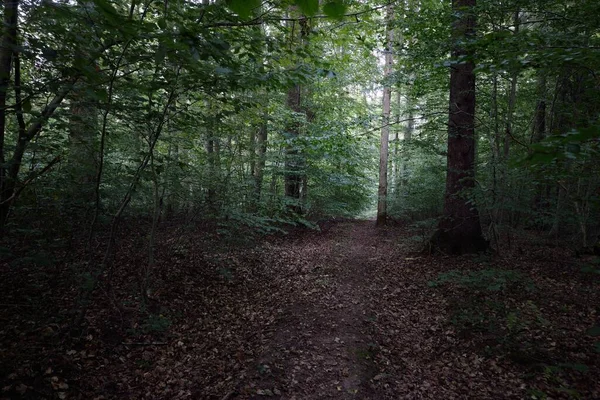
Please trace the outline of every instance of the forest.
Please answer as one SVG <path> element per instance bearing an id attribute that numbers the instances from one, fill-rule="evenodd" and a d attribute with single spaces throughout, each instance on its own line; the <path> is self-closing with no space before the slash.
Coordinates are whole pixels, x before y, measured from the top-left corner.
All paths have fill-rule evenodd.
<path id="1" fill-rule="evenodd" d="M 371 399 L 600 399 L 600 3 L 596 0 L 2 0 L 0 42 L 0 399 Z"/>

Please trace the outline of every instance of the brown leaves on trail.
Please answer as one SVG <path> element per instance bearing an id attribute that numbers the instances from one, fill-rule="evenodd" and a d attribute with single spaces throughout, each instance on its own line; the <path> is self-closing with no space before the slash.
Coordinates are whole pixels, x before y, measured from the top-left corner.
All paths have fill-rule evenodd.
<path id="1" fill-rule="evenodd" d="M 412 253 L 417 247 L 408 228 L 376 229 L 370 221 L 331 224 L 326 233 L 306 232 L 289 237 L 271 238 L 251 246 L 226 246 L 201 232 L 166 228 L 159 233 L 149 303 L 143 308 L 138 288 L 139 274 L 147 253 L 142 238 L 133 228 L 119 242 L 112 293 L 98 291 L 88 314 L 85 331 L 73 339 L 65 335 L 81 281 L 75 278 L 77 253 L 50 271 L 34 264 L 18 270 L 2 264 L 0 286 L 5 304 L 0 315 L 0 398 L 97 399 L 351 399 L 536 399 L 600 398 L 598 353 L 593 352 L 597 338 L 586 333 L 598 323 L 599 281 L 581 271 L 580 263 L 561 250 L 529 244 L 527 239 L 513 245 L 522 251 L 493 257 L 421 257 Z"/>

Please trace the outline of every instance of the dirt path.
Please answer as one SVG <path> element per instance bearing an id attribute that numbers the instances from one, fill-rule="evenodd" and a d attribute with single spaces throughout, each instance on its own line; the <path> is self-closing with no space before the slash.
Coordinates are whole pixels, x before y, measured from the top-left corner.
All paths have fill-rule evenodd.
<path id="1" fill-rule="evenodd" d="M 258 385 L 256 398 L 272 395 L 287 399 L 356 399 L 378 399 L 382 397 L 371 383 L 382 379 L 373 361 L 373 353 L 376 349 L 376 345 L 370 334 L 375 314 L 368 294 L 372 260 L 376 259 L 379 252 L 386 252 L 385 245 L 389 240 L 380 238 L 372 221 L 337 224 L 328 232 L 302 244 L 296 254 L 301 255 L 298 261 L 289 267 L 293 274 L 288 282 L 294 295 L 288 297 L 294 300 L 285 306 L 283 316 L 276 325 L 272 339 L 266 346 L 259 363 L 265 376 Z"/>

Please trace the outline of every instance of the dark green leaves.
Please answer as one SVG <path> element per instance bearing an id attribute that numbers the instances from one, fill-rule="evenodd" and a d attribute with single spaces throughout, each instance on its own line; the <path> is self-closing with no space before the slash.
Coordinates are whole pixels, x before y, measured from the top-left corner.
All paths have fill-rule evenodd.
<path id="1" fill-rule="evenodd" d="M 319 1 L 317 0 L 296 0 L 295 2 L 303 14 L 307 16 L 313 16 L 318 12 L 319 6 Z"/>
<path id="2" fill-rule="evenodd" d="M 236 13 L 242 18 L 247 18 L 251 16 L 253 10 L 257 8 L 261 5 L 261 0 L 226 0 L 226 3 L 229 8 Z"/>
<path id="3" fill-rule="evenodd" d="M 22 108 L 25 113 L 30 113 L 32 108 L 31 100 L 28 98 L 22 102 Z"/>
<path id="4" fill-rule="evenodd" d="M 346 4 L 342 1 L 332 1 L 328 3 L 323 7 L 323 12 L 329 17 L 336 19 L 341 19 L 343 18 L 347 8 Z"/>

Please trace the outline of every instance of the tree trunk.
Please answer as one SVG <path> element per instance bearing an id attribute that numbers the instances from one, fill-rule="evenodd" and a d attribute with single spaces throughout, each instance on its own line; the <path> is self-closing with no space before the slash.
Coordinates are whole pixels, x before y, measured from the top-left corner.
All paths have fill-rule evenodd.
<path id="1" fill-rule="evenodd" d="M 388 168 L 389 144 L 389 132 L 391 105 L 391 83 L 389 82 L 393 69 L 393 46 L 394 34 L 392 24 L 394 17 L 394 9 L 392 4 L 387 6 L 386 14 L 387 24 L 387 40 L 385 56 L 384 79 L 383 102 L 383 113 L 381 134 L 380 149 L 379 180 L 377 217 L 376 225 L 385 225 L 387 218 L 387 204 L 388 182 L 387 176 Z"/>
<path id="2" fill-rule="evenodd" d="M 408 121 L 404 132 L 403 139 L 404 150 L 403 154 L 404 158 L 402 164 L 401 179 L 401 183 L 405 188 L 408 184 L 409 173 L 408 170 L 408 145 L 410 144 L 414 130 L 415 124 L 414 117 L 413 102 L 409 95 L 407 95 L 407 110 L 408 112 L 407 117 Z M 412 78 L 411 82 L 415 80 Z M 407 192 L 406 188 L 404 192 Z"/>
<path id="3" fill-rule="evenodd" d="M 302 85 L 296 84 L 288 90 L 287 97 L 287 105 L 294 114 L 293 119 L 290 123 L 287 130 L 291 142 L 286 149 L 285 172 L 284 176 L 285 180 L 285 195 L 288 199 L 289 203 L 289 209 L 295 213 L 299 214 L 303 213 L 302 201 L 305 196 L 305 192 L 307 184 L 305 173 L 304 157 L 301 153 L 295 140 L 300 134 L 300 123 L 296 120 L 299 113 L 310 114 L 307 110 L 302 108 Z M 299 41 L 301 47 L 303 45 L 310 31 L 309 22 L 307 18 L 303 17 L 298 20 L 299 28 Z M 293 48 L 296 37 L 294 24 L 292 26 L 291 39 Z"/>
<path id="4" fill-rule="evenodd" d="M 461 61 L 452 68 L 450 82 L 450 104 L 448 138 L 447 172 L 444 214 L 436 232 L 430 242 L 431 250 L 452 254 L 474 253 L 487 249 L 488 245 L 482 234 L 478 211 L 468 197 L 469 193 L 465 193 L 475 187 L 475 170 L 474 165 L 475 155 L 474 120 L 475 114 L 475 81 L 473 53 L 461 43 L 468 42 L 475 34 L 475 19 L 474 10 L 476 0 L 453 0 L 452 8 L 457 18 L 453 26 L 453 36 L 456 44 L 452 52 L 452 59 Z"/>
<path id="5" fill-rule="evenodd" d="M 300 155 L 295 140 L 299 135 L 299 124 L 296 120 L 297 114 L 301 112 L 301 85 L 295 85 L 287 91 L 287 105 L 294 113 L 293 121 L 289 124 L 288 129 L 292 143 L 288 145 L 286 150 L 285 171 L 285 195 L 290 201 L 290 209 L 296 213 L 301 213 L 301 208 L 300 201 L 302 181 L 302 174 L 300 170 Z"/>
<path id="6" fill-rule="evenodd" d="M 516 96 L 518 75 L 518 71 L 514 70 L 511 74 L 509 95 L 508 102 L 508 110 L 505 125 L 505 134 L 503 152 L 503 157 L 506 162 L 508 160 L 513 132 L 512 128 L 514 116 L 514 112 L 516 103 Z M 520 12 L 516 10 L 514 17 L 514 24 L 515 28 L 514 32 L 515 36 L 519 32 L 520 20 Z"/>
<path id="7" fill-rule="evenodd" d="M 2 36 L 0 40 L 0 239 L 4 232 L 4 228 L 11 202 L 12 190 L 8 190 L 10 185 L 8 181 L 7 172 L 6 158 L 4 146 L 6 129 L 6 102 L 10 81 L 12 66 L 12 58 L 13 52 L 16 48 L 17 34 L 18 8 L 18 0 L 5 0 L 4 5 L 3 25 Z"/>
<path id="8" fill-rule="evenodd" d="M 89 209 L 95 197 L 94 193 L 98 158 L 96 142 L 98 129 L 97 104 L 86 94 L 85 85 L 75 89 L 70 99 L 69 140 L 70 144 L 68 168 L 72 178 L 71 199 L 78 208 Z"/>
<path id="9" fill-rule="evenodd" d="M 254 173 L 255 195 L 255 201 L 257 205 L 260 203 L 264 176 L 264 170 L 266 162 L 266 156 L 268 135 L 267 120 L 267 116 L 265 113 L 264 118 L 257 136 L 257 141 L 256 145 L 257 155 L 256 165 Z"/>
<path id="10" fill-rule="evenodd" d="M 538 99 L 537 101 L 534 119 L 534 124 L 531 142 L 536 143 L 540 142 L 546 135 L 546 90 L 547 83 L 545 71 L 538 71 L 537 78 L 537 85 Z"/>

